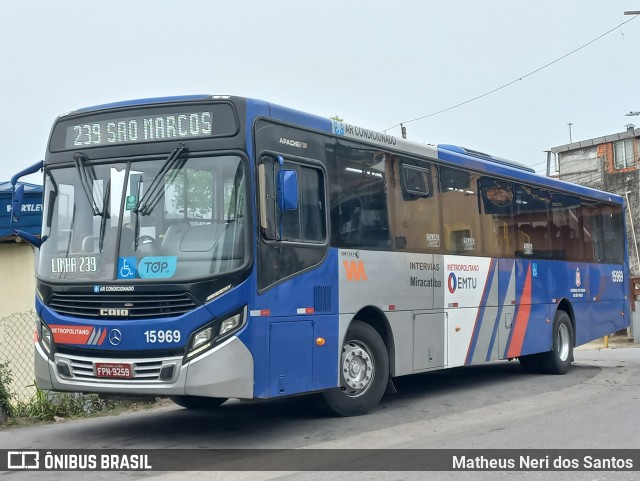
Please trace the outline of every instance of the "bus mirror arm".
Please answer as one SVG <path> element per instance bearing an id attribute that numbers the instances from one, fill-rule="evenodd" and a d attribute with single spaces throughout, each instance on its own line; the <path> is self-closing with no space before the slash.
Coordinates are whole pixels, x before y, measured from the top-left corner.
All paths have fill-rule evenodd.
<path id="1" fill-rule="evenodd" d="M 20 220 L 22 207 L 24 198 L 24 184 L 16 185 L 21 177 L 38 172 L 38 171 L 43 169 L 44 161 L 40 161 L 21 171 L 11 178 L 12 194 L 11 212 L 10 221 L 10 226 L 16 235 L 35 247 L 39 247 L 42 242 L 40 238 L 32 234 L 16 228 L 15 224 Z"/>
<path id="2" fill-rule="evenodd" d="M 26 175 L 32 174 L 37 172 L 43 169 L 44 165 L 44 161 L 42 160 L 37 162 L 31 166 L 24 169 L 18 173 L 14 175 L 11 179 L 11 184 L 14 188 L 20 178 Z"/>

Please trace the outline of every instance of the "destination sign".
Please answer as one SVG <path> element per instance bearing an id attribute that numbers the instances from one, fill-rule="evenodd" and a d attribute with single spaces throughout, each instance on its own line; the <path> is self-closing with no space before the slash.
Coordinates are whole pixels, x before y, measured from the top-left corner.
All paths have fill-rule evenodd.
<path id="1" fill-rule="evenodd" d="M 99 259 L 95 256 L 79 255 L 70 255 L 51 258 L 51 273 L 70 274 L 79 274 L 95 272 L 98 270 Z"/>
<path id="2" fill-rule="evenodd" d="M 123 110 L 121 109 L 64 119 L 55 126 L 52 136 L 50 147 L 52 151 L 85 149 L 90 148 L 164 141 L 179 141 L 236 135 L 238 124 L 234 108 L 228 103 L 173 106 Z"/>
<path id="3" fill-rule="evenodd" d="M 126 117 L 118 119 L 74 124 L 67 127 L 67 132 L 65 144 L 66 148 L 78 148 L 89 146 L 112 145 L 160 140 L 183 139 L 198 137 L 211 136 L 212 132 L 212 111 L 197 111 L 193 112 L 185 111 L 184 113 L 165 115 Z"/>

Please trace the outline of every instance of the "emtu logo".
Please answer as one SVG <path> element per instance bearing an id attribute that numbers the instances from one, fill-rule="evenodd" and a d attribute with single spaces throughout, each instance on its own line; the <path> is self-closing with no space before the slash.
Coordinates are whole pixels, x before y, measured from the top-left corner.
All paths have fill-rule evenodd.
<path id="1" fill-rule="evenodd" d="M 458 282 L 456 276 L 453 272 L 449 274 L 448 281 L 448 288 L 450 293 L 453 294 L 456 290 Z"/>
<path id="2" fill-rule="evenodd" d="M 448 289 L 451 294 L 455 293 L 458 290 L 473 290 L 477 289 L 477 279 L 473 277 L 457 277 L 453 272 L 449 274 L 448 281 Z"/>
<path id="3" fill-rule="evenodd" d="M 367 281 L 368 279 L 365 270 L 364 261 L 351 261 L 343 261 L 343 265 L 345 269 L 347 281 Z"/>

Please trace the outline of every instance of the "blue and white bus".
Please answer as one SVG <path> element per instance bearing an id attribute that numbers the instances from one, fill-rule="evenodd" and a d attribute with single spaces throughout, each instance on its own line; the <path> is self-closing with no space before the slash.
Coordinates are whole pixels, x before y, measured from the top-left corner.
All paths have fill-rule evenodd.
<path id="1" fill-rule="evenodd" d="M 564 374 L 573 362 L 573 347 L 629 326 L 628 275 L 623 199 L 618 196 L 541 176 L 518 164 L 452 145 L 425 145 L 261 101 L 231 96 L 189 96 L 139 100 L 86 108 L 60 116 L 53 125 L 45 159 L 14 177 L 44 169 L 43 234 L 23 237 L 38 246 L 36 307 L 38 314 L 35 371 L 38 387 L 49 390 L 108 394 L 169 396 L 181 406 L 199 409 L 217 407 L 229 398 L 264 399 L 318 392 L 337 415 L 361 415 L 377 405 L 394 377 L 517 357 L 525 370 Z M 15 193 L 13 211 L 20 213 L 21 191 Z"/>

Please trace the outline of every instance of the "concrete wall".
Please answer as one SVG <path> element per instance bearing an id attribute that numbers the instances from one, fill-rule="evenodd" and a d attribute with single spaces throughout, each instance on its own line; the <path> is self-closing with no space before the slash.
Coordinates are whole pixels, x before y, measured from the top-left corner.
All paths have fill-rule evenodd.
<path id="1" fill-rule="evenodd" d="M 0 319 L 14 313 L 27 311 L 34 308 L 35 288 L 35 256 L 33 248 L 25 243 L 8 242 L 10 243 L 0 243 Z"/>
<path id="2" fill-rule="evenodd" d="M 17 395 L 19 399 L 26 400 L 35 393 L 35 389 L 29 386 L 34 383 L 33 364 L 33 334 L 35 325 L 34 306 L 35 293 L 34 250 L 27 243 L 0 243 L 0 362 L 8 361 L 13 379 L 11 389 Z"/>
<path id="3" fill-rule="evenodd" d="M 598 154 L 598 150 L 597 146 L 592 146 L 587 148 L 566 152 L 562 152 L 558 154 L 558 166 L 560 179 L 602 190 L 604 173 L 603 171 L 604 165 L 603 159 Z"/>

